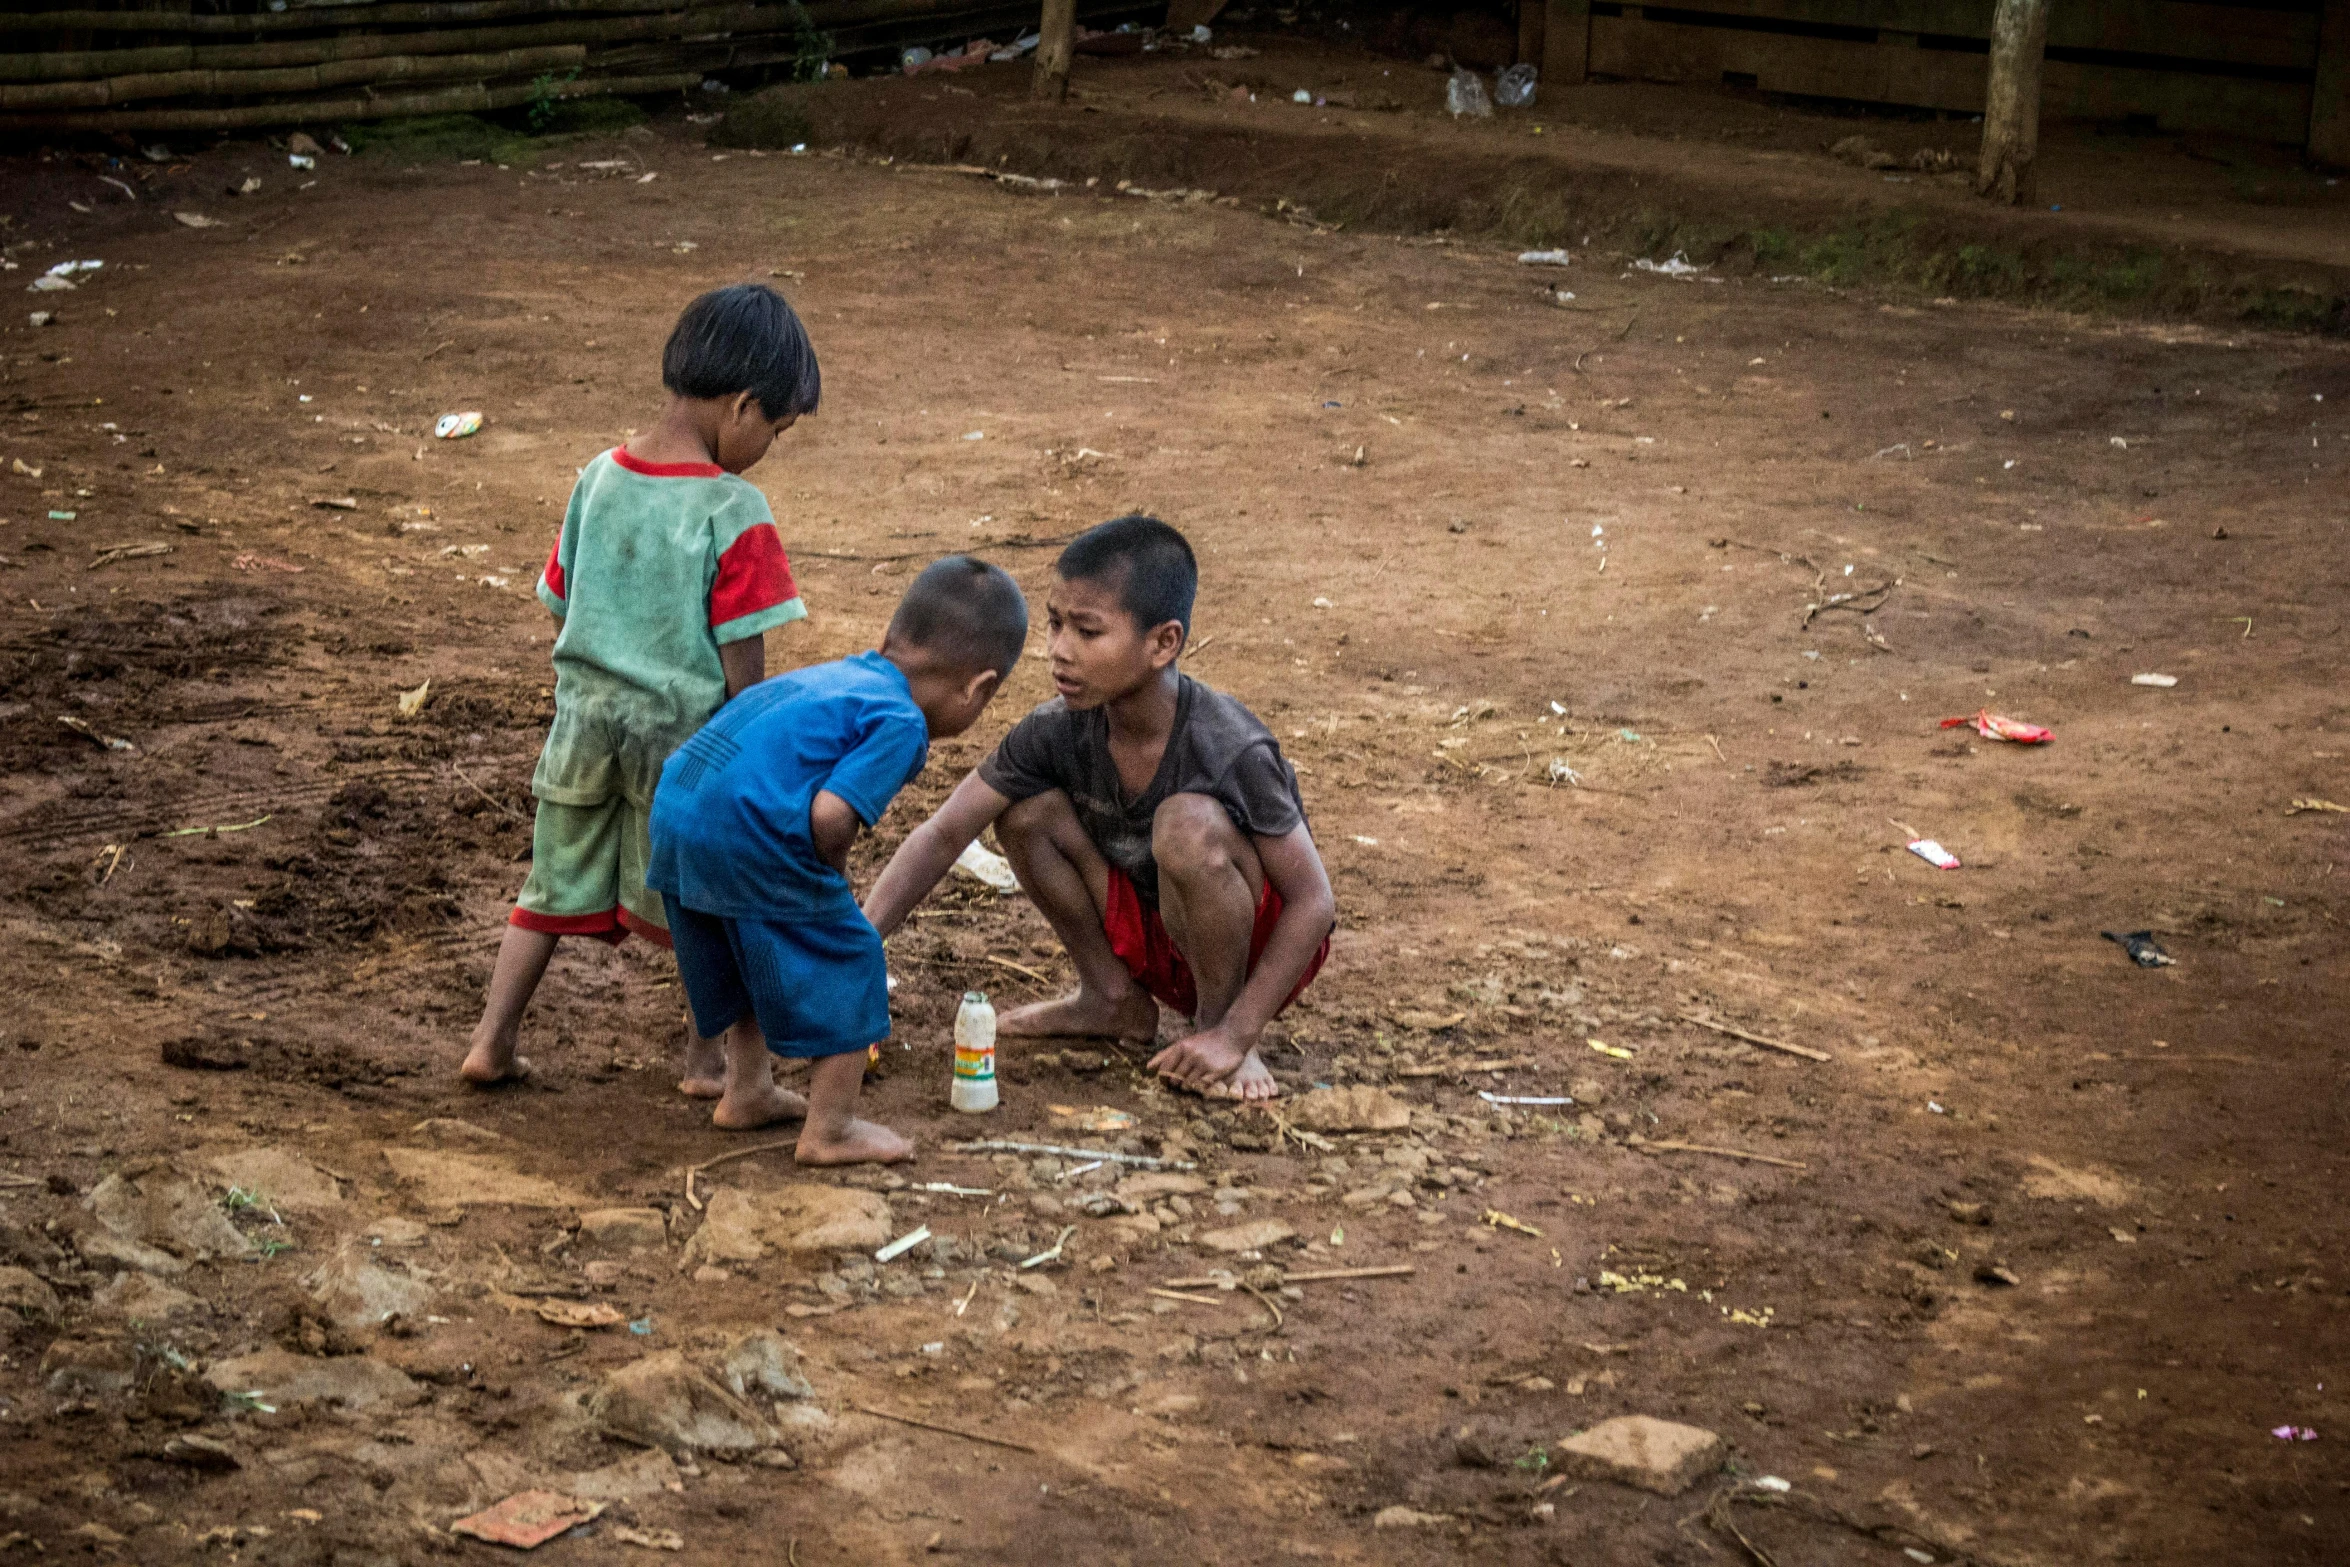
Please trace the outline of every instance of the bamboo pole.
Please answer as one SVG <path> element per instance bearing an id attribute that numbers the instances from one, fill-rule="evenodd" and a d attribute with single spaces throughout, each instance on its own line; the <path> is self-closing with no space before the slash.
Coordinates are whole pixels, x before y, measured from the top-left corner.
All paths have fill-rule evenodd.
<path id="1" fill-rule="evenodd" d="M 89 32 L 188 33 L 251 35 L 360 27 L 462 25 L 517 16 L 668 11 L 682 8 L 679 0 L 433 0 L 429 3 L 386 3 L 344 7 L 228 14 L 84 9 L 0 14 L 0 32 L 31 33 Z"/>
<path id="2" fill-rule="evenodd" d="M 238 97 L 323 91 L 343 87 L 405 81 L 492 79 L 545 73 L 583 66 L 588 53 L 582 45 L 561 45 L 491 54 L 398 56 L 340 62 L 328 65 L 261 71 L 190 71 L 92 81 L 0 86 L 0 112 L 104 108 L 135 101 L 182 97 Z"/>
<path id="3" fill-rule="evenodd" d="M 536 81 L 500 84 L 477 82 L 420 93 L 298 99 L 211 109 L 152 109 L 54 115 L 0 117 L 0 131 L 206 131 L 398 118 L 447 113 L 486 113 L 530 102 L 545 90 Z M 583 78 L 555 85 L 552 97 L 563 100 L 603 96 L 633 96 L 688 89 L 698 85 L 706 73 L 699 70 L 630 77 Z"/>
<path id="4" fill-rule="evenodd" d="M 0 54 L 0 82 L 84 81 L 161 72 L 270 69 L 403 55 L 488 52 L 563 44 L 583 44 L 760 29 L 789 23 L 791 8 L 780 4 L 737 3 L 599 20 L 565 19 L 547 23 L 420 33 L 374 32 L 276 42 L 203 45 L 190 43 L 121 50 L 87 50 Z"/>

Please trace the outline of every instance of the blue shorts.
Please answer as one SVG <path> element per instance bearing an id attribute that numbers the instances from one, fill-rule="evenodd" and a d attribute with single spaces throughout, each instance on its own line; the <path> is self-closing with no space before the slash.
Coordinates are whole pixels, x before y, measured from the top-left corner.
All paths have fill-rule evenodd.
<path id="1" fill-rule="evenodd" d="M 860 1050 L 890 1036 L 886 962 L 881 937 L 861 916 L 816 924 L 716 917 L 690 910 L 665 893 L 670 935 L 697 1032 L 706 1039 L 723 1033 L 748 1014 L 756 1019 L 771 1053 L 792 1058 L 819 1058 Z"/>

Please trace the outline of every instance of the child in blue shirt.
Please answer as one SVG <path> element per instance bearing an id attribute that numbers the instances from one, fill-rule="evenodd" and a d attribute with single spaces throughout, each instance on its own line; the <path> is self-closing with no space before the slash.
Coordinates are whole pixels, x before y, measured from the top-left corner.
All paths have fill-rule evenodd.
<path id="1" fill-rule="evenodd" d="M 664 765 L 651 809 L 648 886 L 660 894 L 696 1030 L 705 1039 L 726 1035 L 725 1087 L 712 1118 L 721 1128 L 746 1129 L 805 1114 L 796 1154 L 802 1164 L 889 1162 L 911 1157 L 912 1145 L 896 1132 L 854 1116 L 868 1045 L 890 1036 L 886 966 L 881 938 L 864 916 L 844 873 L 849 848 L 925 763 L 930 739 L 960 735 L 972 725 L 1017 661 L 1029 627 L 1025 599 L 1006 572 L 966 556 L 950 556 L 929 566 L 908 588 L 877 651 L 799 670 L 752 687 L 723 708 Z M 775 1085 L 770 1054 L 813 1060 L 807 1099 Z"/>

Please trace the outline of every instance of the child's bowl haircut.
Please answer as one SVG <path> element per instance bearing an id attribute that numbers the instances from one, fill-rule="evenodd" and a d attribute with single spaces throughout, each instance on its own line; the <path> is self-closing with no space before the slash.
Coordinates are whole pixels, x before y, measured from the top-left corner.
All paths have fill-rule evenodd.
<path id="1" fill-rule="evenodd" d="M 931 564 L 911 583 L 888 625 L 888 640 L 928 651 L 954 667 L 970 671 L 991 670 L 1006 677 L 1015 666 L 1028 636 L 1029 616 L 1026 601 L 1014 580 L 1000 568 L 967 555 L 952 555 Z"/>
<path id="2" fill-rule="evenodd" d="M 818 359 L 800 319 L 780 294 L 763 285 L 744 283 L 712 291 L 695 298 L 683 311 L 663 351 L 662 372 L 663 386 L 678 396 L 695 399 L 727 398 L 750 391 L 770 419 L 813 414 L 820 403 L 821 381 Z"/>
<path id="3" fill-rule="evenodd" d="M 1079 535 L 1059 556 L 1054 570 L 1065 581 L 1091 581 L 1115 586 L 1120 604 L 1143 632 L 1171 621 L 1180 622 L 1187 638 L 1199 579 L 1195 557 L 1183 535 L 1165 522 L 1144 514 L 1129 514 L 1096 526 Z"/>

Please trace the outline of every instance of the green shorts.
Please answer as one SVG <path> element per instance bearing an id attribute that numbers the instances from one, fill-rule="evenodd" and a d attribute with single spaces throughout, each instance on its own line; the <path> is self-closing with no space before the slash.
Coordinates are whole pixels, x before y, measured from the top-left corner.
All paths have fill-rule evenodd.
<path id="1" fill-rule="evenodd" d="M 647 889 L 650 808 L 617 796 L 594 806 L 567 805 L 541 799 L 536 805 L 532 866 L 509 921 L 517 927 L 559 935 L 586 935 L 617 944 L 632 931 L 666 947 L 670 941 L 661 895 Z"/>

